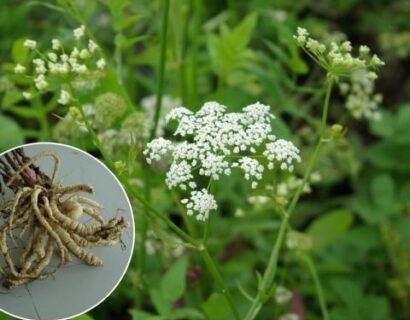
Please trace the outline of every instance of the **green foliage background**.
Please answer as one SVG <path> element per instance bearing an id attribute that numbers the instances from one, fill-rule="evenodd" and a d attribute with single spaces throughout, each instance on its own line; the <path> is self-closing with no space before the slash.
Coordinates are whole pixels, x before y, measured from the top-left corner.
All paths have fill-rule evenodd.
<path id="1" fill-rule="evenodd" d="M 404 0 L 386 1 L 331 0 L 279 1 L 265 0 L 233 1 L 171 0 L 165 73 L 164 94 L 181 98 L 183 104 L 195 111 L 203 102 L 215 100 L 227 105 L 230 111 L 238 111 L 247 104 L 257 101 L 270 105 L 277 118 L 273 128 L 274 134 L 293 141 L 302 148 L 302 156 L 306 160 L 311 153 L 319 121 L 324 73 L 297 49 L 292 37 L 297 26 L 303 26 L 319 37 L 326 39 L 336 32 L 342 32 L 355 44 L 366 44 L 386 62 L 377 81 L 377 91 L 383 94 L 382 121 L 368 123 L 347 117 L 343 96 L 335 94 L 332 100 L 329 124 L 339 123 L 348 129 L 343 143 L 326 145 L 318 167 L 323 179 L 302 200 L 292 218 L 292 228 L 309 236 L 314 242 L 309 256 L 314 260 L 323 285 L 331 320 L 363 320 L 410 319 L 410 83 L 408 75 L 410 60 L 410 3 Z M 54 141 L 56 124 L 68 112 L 65 107 L 57 106 L 52 95 L 31 104 L 22 99 L 12 71 L 15 64 L 26 59 L 22 46 L 24 38 L 38 39 L 40 45 L 47 44 L 54 38 L 64 39 L 83 20 L 105 51 L 111 69 L 97 91 L 84 98 L 92 101 L 100 94 L 110 90 L 125 99 L 128 110 L 140 110 L 142 98 L 156 93 L 159 75 L 158 62 L 160 55 L 162 1 L 93 0 L 21 1 L 4 0 L 0 2 L 0 111 L 0 151 L 30 141 Z M 136 252 L 129 271 L 120 285 L 107 300 L 88 314 L 76 319 L 205 319 L 218 320 L 231 319 L 230 310 L 196 254 L 187 249 L 182 256 L 174 256 L 176 238 L 163 224 L 146 218 L 139 203 L 134 202 L 138 235 L 152 232 L 159 249 L 152 255 L 144 254 L 144 237 L 137 237 Z M 239 176 L 233 176 L 215 187 L 220 210 L 213 219 L 210 249 L 241 313 L 245 313 L 249 304 L 242 291 L 256 292 L 257 273 L 264 270 L 280 222 L 272 203 L 254 207 L 246 198 L 252 192 L 242 184 Z M 301 300 L 305 319 L 322 319 L 308 265 L 284 249 L 279 267 L 278 283 L 290 288 Z M 180 196 L 164 188 L 163 173 L 149 170 L 150 192 L 144 195 L 161 212 L 168 215 L 179 225 L 184 225 L 174 200 Z M 114 161 L 124 161 L 128 167 L 122 175 L 143 184 L 147 170 L 141 159 L 142 133 L 135 132 L 141 138 L 130 147 L 118 150 L 112 155 Z M 257 319 L 277 319 L 291 307 L 278 305 L 270 298 Z M 101 156 L 88 136 L 64 141 Z M 118 128 L 124 119 L 120 117 L 111 127 Z M 234 214 L 239 208 L 245 213 L 240 219 Z M 194 222 L 193 229 L 197 231 L 203 226 Z M 297 172 L 304 172 L 303 162 Z"/>

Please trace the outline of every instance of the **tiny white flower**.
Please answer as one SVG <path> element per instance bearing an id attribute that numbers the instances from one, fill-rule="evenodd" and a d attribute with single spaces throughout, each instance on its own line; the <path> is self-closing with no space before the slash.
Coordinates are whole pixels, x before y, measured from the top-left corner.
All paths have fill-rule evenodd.
<path id="1" fill-rule="evenodd" d="M 32 50 L 36 48 L 37 44 L 37 42 L 33 40 L 30 39 L 26 39 L 28 40 L 25 40 L 24 45 L 24 47 Z"/>
<path id="2" fill-rule="evenodd" d="M 56 62 L 58 58 L 56 54 L 53 52 L 49 52 L 47 55 L 50 61 L 51 60 L 52 62 Z"/>
<path id="3" fill-rule="evenodd" d="M 105 60 L 102 58 L 100 58 L 96 63 L 96 65 L 98 69 L 103 70 L 105 68 L 106 64 Z"/>
<path id="4" fill-rule="evenodd" d="M 47 88 L 48 87 L 48 83 L 45 79 L 45 78 L 44 74 L 39 74 L 34 80 L 35 87 L 39 90 L 42 90 Z"/>
<path id="5" fill-rule="evenodd" d="M 20 64 L 17 64 L 14 68 L 14 72 L 17 74 L 23 74 L 26 70 L 26 68 Z"/>
<path id="6" fill-rule="evenodd" d="M 79 40 L 84 36 L 85 32 L 85 26 L 83 25 L 81 26 L 80 27 L 73 30 L 74 38 L 77 40 Z"/>
<path id="7" fill-rule="evenodd" d="M 85 59 L 89 57 L 90 56 L 90 52 L 86 49 L 82 49 L 80 52 L 79 56 L 81 59 Z"/>
<path id="8" fill-rule="evenodd" d="M 90 40 L 89 39 L 88 45 L 88 49 L 91 53 L 95 52 L 98 48 L 98 46 L 94 41 Z"/>
<path id="9" fill-rule="evenodd" d="M 22 93 L 23 97 L 27 100 L 30 100 L 32 96 L 33 95 L 29 92 L 24 92 Z"/>
<path id="10" fill-rule="evenodd" d="M 61 47 L 61 42 L 57 39 L 52 39 L 52 49 L 55 50 L 59 50 L 62 46 Z"/>
<path id="11" fill-rule="evenodd" d="M 71 96 L 70 93 L 65 90 L 61 90 L 60 96 L 58 100 L 58 103 L 63 105 L 67 105 L 70 101 L 71 100 Z"/>

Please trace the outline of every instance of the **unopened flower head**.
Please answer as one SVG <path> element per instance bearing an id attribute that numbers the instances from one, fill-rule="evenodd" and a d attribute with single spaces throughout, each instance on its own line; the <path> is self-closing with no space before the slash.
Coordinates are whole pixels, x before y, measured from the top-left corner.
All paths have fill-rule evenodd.
<path id="1" fill-rule="evenodd" d="M 289 303 L 292 297 L 292 292 L 288 289 L 282 286 L 278 286 L 275 291 L 275 299 L 276 303 L 280 304 L 284 304 Z"/>
<path id="2" fill-rule="evenodd" d="M 385 64 L 376 54 L 370 55 L 370 49 L 366 46 L 360 46 L 358 52 L 358 56 L 354 56 L 352 52 L 353 49 L 350 41 L 345 41 L 341 43 L 331 42 L 329 46 L 311 37 L 309 32 L 305 28 L 298 27 L 294 38 L 299 46 L 332 76 L 339 77 L 349 77 L 353 71 L 363 69 L 372 72 L 372 76 L 376 75 L 375 71 L 381 66 Z"/>
<path id="3" fill-rule="evenodd" d="M 174 135 L 181 137 L 186 141 L 175 143 L 162 137 L 149 142 L 144 153 L 148 163 L 164 159 L 168 154 L 172 162 L 166 178 L 166 183 L 170 189 L 177 187 L 183 190 L 194 190 L 198 188 L 195 178 L 201 176 L 206 177 L 210 180 L 218 180 L 222 176 L 229 176 L 234 169 L 240 171 L 253 188 L 257 188 L 260 181 L 263 177 L 265 170 L 270 170 L 276 167 L 280 170 L 292 171 L 295 162 L 301 162 L 299 151 L 291 142 L 281 139 L 277 139 L 271 132 L 271 120 L 275 118 L 271 115 L 269 106 L 258 103 L 253 104 L 243 108 L 242 112 L 230 113 L 226 112 L 226 107 L 216 102 L 209 102 L 204 104 L 200 110 L 195 113 L 183 107 L 173 108 L 166 117 L 167 122 L 174 121 L 178 123 Z M 208 213 L 200 212 L 200 217 L 206 219 Z M 187 210 L 196 210 L 187 207 Z"/>
<path id="4" fill-rule="evenodd" d="M 381 114 L 379 110 L 379 107 L 382 101 L 382 95 L 374 92 L 375 90 L 374 77 L 369 77 L 365 70 L 359 70 L 354 72 L 348 82 L 341 82 L 339 86 L 341 92 L 346 98 L 345 106 L 352 116 L 356 119 L 378 120 L 381 118 Z"/>

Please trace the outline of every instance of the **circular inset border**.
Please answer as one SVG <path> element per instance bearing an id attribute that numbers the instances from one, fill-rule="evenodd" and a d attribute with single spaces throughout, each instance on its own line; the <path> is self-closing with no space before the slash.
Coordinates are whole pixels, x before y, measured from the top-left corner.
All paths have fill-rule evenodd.
<path id="1" fill-rule="evenodd" d="M 33 317 L 28 318 L 5 310 L 0 302 L 0 310 L 6 314 L 20 319 L 29 320 L 45 319 L 50 320 L 60 320 L 77 317 L 88 312 L 106 300 L 118 286 L 124 277 L 127 270 L 128 270 L 133 254 L 135 241 L 135 225 L 132 207 L 131 203 L 125 190 L 118 178 L 114 174 L 102 161 L 85 151 L 76 147 L 64 144 L 52 142 L 36 142 L 14 147 L 1 153 L 0 154 L 0 158 L 4 156 L 5 154 L 18 148 L 23 148 L 27 151 L 34 147 L 34 149 L 49 146 L 48 150 L 52 150 L 55 146 L 57 149 L 70 151 L 75 155 L 81 154 L 83 157 L 82 161 L 93 161 L 99 165 L 101 170 L 110 173 L 107 176 L 114 180 L 120 192 L 125 199 L 129 215 L 127 218 L 130 218 L 130 225 L 126 230 L 131 227 L 131 232 L 132 234 L 128 243 L 131 244 L 127 260 L 123 269 L 120 275 L 110 289 L 107 289 L 105 294 L 88 307 L 84 307 L 84 310 L 71 314 L 65 314 L 58 317 L 48 317 L 46 316 L 40 317 L 37 309 Z M 27 286 L 26 288 L 28 293 L 33 302 L 34 309 L 36 309 L 33 298 Z M 39 280 L 32 283 L 46 284 L 47 280 Z M 96 188 L 96 194 L 101 190 L 98 185 Z M 61 162 L 61 167 L 64 168 L 64 158 Z M 82 266 L 89 268 L 95 268 L 93 267 L 89 267 L 81 262 Z M 57 272 L 64 272 L 64 266 Z M 70 304 L 70 301 L 64 301 L 65 304 Z M 102 250 L 109 250 L 106 248 L 102 248 Z M 14 297 L 15 299 L 19 299 L 19 297 Z M 93 282 L 88 285 L 93 285 Z M 31 283 L 27 285 L 28 287 Z"/>

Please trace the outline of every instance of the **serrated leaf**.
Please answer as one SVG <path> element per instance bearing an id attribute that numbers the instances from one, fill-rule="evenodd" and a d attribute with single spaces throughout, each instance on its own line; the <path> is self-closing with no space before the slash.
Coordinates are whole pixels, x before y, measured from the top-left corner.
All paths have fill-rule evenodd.
<path id="1" fill-rule="evenodd" d="M 182 257 L 175 262 L 166 273 L 161 280 L 161 294 L 167 301 L 174 302 L 183 296 L 186 288 L 186 276 L 188 265 L 188 261 L 187 257 Z"/>
<path id="2" fill-rule="evenodd" d="M 307 234 L 312 238 L 315 250 L 320 251 L 324 249 L 338 240 L 342 236 L 346 233 L 352 224 L 353 220 L 353 215 L 351 212 L 344 210 L 334 210 L 319 217 L 312 222 L 307 230 Z"/>

